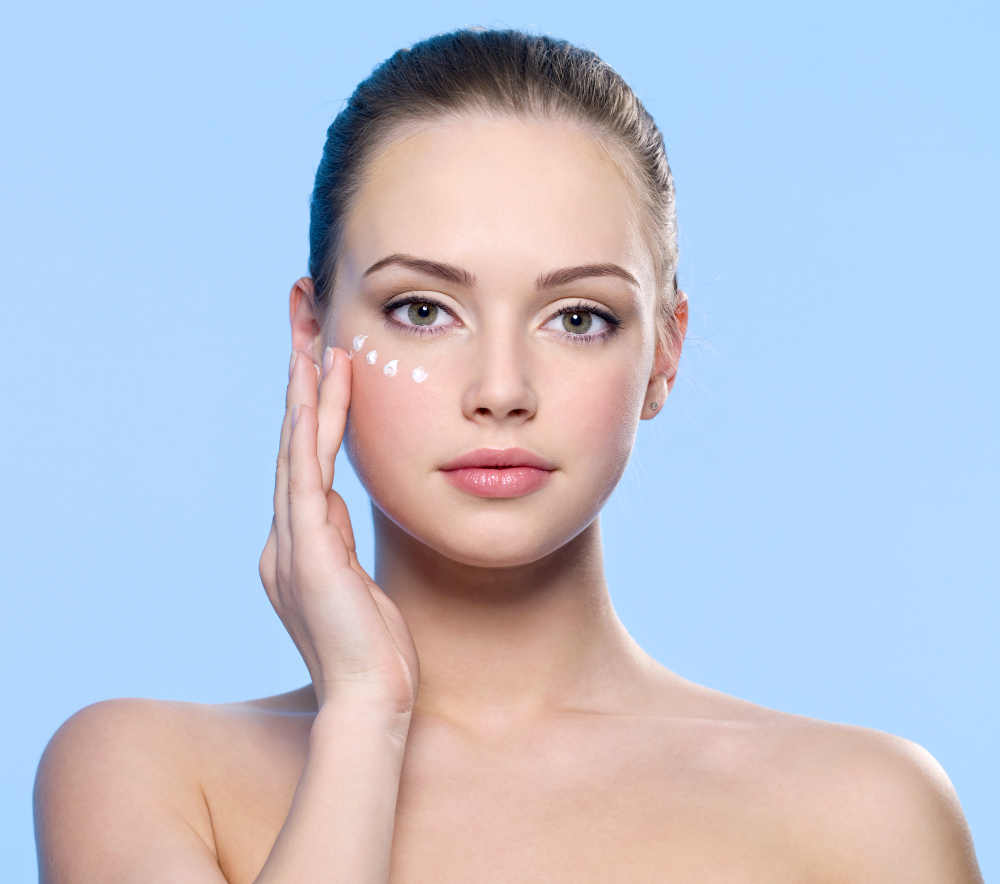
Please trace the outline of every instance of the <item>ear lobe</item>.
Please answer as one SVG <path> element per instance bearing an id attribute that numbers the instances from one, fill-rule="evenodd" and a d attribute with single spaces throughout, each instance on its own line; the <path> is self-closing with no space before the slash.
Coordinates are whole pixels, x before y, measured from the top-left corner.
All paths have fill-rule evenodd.
<path id="1" fill-rule="evenodd" d="M 669 388 L 666 374 L 662 372 L 657 372 L 649 380 L 640 416 L 641 419 L 646 420 L 653 418 L 661 410 L 666 399 L 669 394 Z"/>
<path id="2" fill-rule="evenodd" d="M 676 380 L 677 368 L 688 323 L 688 299 L 684 291 L 678 290 L 678 301 L 674 311 L 676 334 L 669 339 L 657 344 L 652 375 L 648 384 L 641 415 L 641 419 L 650 419 L 660 411 Z"/>
<path id="3" fill-rule="evenodd" d="M 315 289 L 313 281 L 310 277 L 302 277 L 293 284 L 289 298 L 289 312 L 292 336 L 292 350 L 299 350 L 311 354 L 315 362 L 322 346 L 322 333 L 315 302 Z"/>

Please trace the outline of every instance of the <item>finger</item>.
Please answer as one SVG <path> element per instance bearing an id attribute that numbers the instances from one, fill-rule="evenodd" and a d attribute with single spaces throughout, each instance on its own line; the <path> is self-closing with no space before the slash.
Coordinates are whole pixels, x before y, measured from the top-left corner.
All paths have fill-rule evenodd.
<path id="1" fill-rule="evenodd" d="M 288 503 L 288 449 L 292 424 L 292 413 L 295 402 L 295 392 L 291 386 L 301 354 L 293 349 L 289 366 L 289 382 L 286 388 L 286 406 L 281 428 L 276 466 L 273 508 L 278 547 L 278 553 L 276 566 L 281 573 L 287 574 L 290 561 L 291 548 Z"/>
<path id="2" fill-rule="evenodd" d="M 348 509 L 341 495 L 333 489 L 327 493 L 328 511 L 328 518 L 339 530 L 350 555 L 350 562 L 352 569 L 362 577 L 370 588 L 376 588 L 375 582 L 360 564 L 357 554 L 355 537 Z"/>
<path id="3" fill-rule="evenodd" d="M 259 575 L 266 592 L 273 605 L 277 600 L 275 594 L 277 587 L 277 567 L 278 543 L 275 519 L 272 519 L 270 531 L 260 558 L 259 567 Z"/>
<path id="4" fill-rule="evenodd" d="M 326 554 L 332 557 L 331 564 L 335 567 L 349 565 L 348 551 L 339 532 L 333 529 L 328 520 L 328 504 L 322 486 L 322 473 L 316 453 L 318 423 L 315 411 L 307 405 L 296 404 L 293 408 L 292 430 L 289 442 L 289 475 L 288 479 L 289 497 L 289 523 L 293 545 L 303 540 L 308 548 L 311 541 L 327 544 Z"/>
<path id="5" fill-rule="evenodd" d="M 328 491 L 333 485 L 336 457 L 342 443 L 351 395 L 352 363 L 345 351 L 340 348 L 327 347 L 324 355 L 323 376 L 319 392 L 318 414 L 319 424 L 317 451 L 323 475 L 323 488 Z"/>
<path id="6" fill-rule="evenodd" d="M 306 405 L 315 409 L 318 401 L 318 389 L 319 369 L 309 356 L 303 351 L 294 351 L 289 373 L 289 381 L 286 393 L 286 408 L 290 408 L 297 404 Z"/>
<path id="7" fill-rule="evenodd" d="M 337 526 L 341 533 L 347 548 L 352 551 L 356 549 L 356 544 L 349 512 L 346 503 L 340 494 L 334 490 L 330 490 L 327 494 L 327 503 L 328 507 L 327 516 L 328 520 Z"/>
<path id="8" fill-rule="evenodd" d="M 288 448 L 291 432 L 293 411 L 296 404 L 303 404 L 315 406 L 317 394 L 315 365 L 304 352 L 293 350 L 289 367 L 289 381 L 286 390 L 286 408 L 279 443 L 279 452 L 276 473 L 274 511 L 277 523 L 279 541 L 288 537 Z"/>

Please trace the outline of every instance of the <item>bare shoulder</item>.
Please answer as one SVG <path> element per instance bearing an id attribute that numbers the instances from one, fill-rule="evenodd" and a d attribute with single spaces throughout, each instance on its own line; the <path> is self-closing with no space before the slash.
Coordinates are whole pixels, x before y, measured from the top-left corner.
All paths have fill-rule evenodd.
<path id="1" fill-rule="evenodd" d="M 865 728 L 830 723 L 776 711 L 692 686 L 700 711 L 711 723 L 707 745 L 741 782 L 770 797 L 769 806 L 777 809 L 777 826 L 801 839 L 801 847 L 820 861 L 834 880 L 981 883 L 970 832 L 955 791 L 941 765 L 922 747 L 904 738 Z"/>
<path id="2" fill-rule="evenodd" d="M 790 793 L 786 806 L 795 810 L 800 820 L 812 820 L 811 836 L 818 849 L 830 847 L 829 862 L 833 869 L 858 881 L 981 882 L 970 833 L 956 793 L 942 767 L 925 749 L 907 739 L 868 729 L 782 716 L 775 720 L 781 757 L 792 775 L 786 783 L 809 801 L 808 816 L 800 798 Z"/>
<path id="3" fill-rule="evenodd" d="M 42 756 L 35 783 L 35 814 L 41 881 L 52 882 L 90 880 L 87 871 L 112 867 L 142 880 L 180 880 L 222 882 L 206 786 L 219 777 L 218 765 L 230 756 L 251 755 L 263 747 L 294 743 L 298 719 L 310 719 L 307 700 L 297 693 L 248 703 L 213 705 L 133 699 L 103 701 L 78 711 L 58 729 Z"/>

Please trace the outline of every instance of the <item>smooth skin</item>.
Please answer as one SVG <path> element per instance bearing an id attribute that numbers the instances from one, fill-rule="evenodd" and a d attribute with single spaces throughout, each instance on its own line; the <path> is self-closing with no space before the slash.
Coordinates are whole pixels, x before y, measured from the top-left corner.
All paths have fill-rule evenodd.
<path id="1" fill-rule="evenodd" d="M 321 313 L 309 278 L 294 284 L 290 300 L 293 354 L 276 476 L 274 520 L 259 568 L 269 598 L 310 670 L 312 685 L 279 697 L 221 706 L 118 699 L 83 709 L 58 731 L 42 759 L 35 790 L 41 878 L 46 884 L 189 882 L 193 884 L 420 882 L 893 882 L 981 882 L 967 825 L 948 777 L 924 750 L 896 736 L 774 712 L 693 684 L 655 663 L 626 633 L 611 607 L 602 564 L 598 513 L 624 470 L 639 421 L 658 414 L 674 382 L 680 350 L 657 340 L 655 261 L 629 181 L 601 142 L 569 122 L 468 117 L 401 130 L 376 157 L 346 226 L 333 305 Z M 530 449 L 555 466 L 548 485 L 519 499 L 472 497 L 446 481 L 439 468 L 465 450 L 514 446 Z M 376 540 L 375 580 L 358 564 L 348 511 L 335 489 L 334 462 L 342 441 L 372 498 Z M 621 323 L 613 333 L 581 340 L 562 325 L 562 309 L 608 314 Z M 414 330 L 403 298 L 438 305 L 436 325 Z M 369 335 L 360 355 L 347 356 L 357 334 Z M 381 371 L 388 359 L 400 360 L 395 378 Z M 409 376 L 418 364 L 429 374 L 421 385 Z M 663 592 L 669 592 L 669 561 L 663 561 Z M 686 326 L 686 299 L 675 316 Z"/>

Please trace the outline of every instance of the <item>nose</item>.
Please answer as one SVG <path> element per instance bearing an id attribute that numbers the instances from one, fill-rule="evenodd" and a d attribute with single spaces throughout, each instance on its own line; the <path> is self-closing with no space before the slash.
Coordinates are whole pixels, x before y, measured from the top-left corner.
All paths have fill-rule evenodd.
<path id="1" fill-rule="evenodd" d="M 494 334 L 477 340 L 477 352 L 473 360 L 473 369 L 463 400 L 463 412 L 468 419 L 481 423 L 522 423 L 532 418 L 537 412 L 538 404 L 529 382 L 530 362 L 526 348 L 518 345 L 516 334 Z"/>

